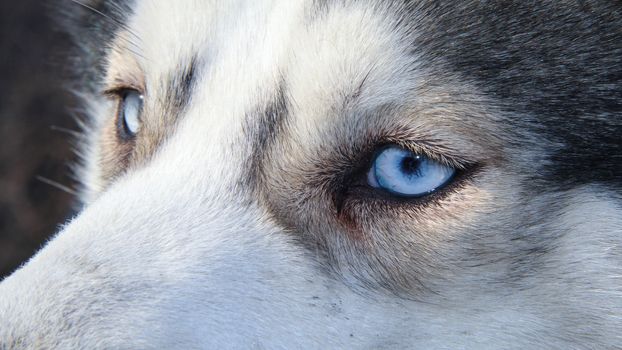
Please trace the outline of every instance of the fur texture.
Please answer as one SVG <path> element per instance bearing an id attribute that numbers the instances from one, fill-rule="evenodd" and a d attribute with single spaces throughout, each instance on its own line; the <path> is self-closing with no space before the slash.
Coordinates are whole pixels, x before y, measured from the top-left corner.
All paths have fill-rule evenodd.
<path id="1" fill-rule="evenodd" d="M 622 5 L 613 1 L 260 1 L 136 1 L 120 2 L 68 2 L 65 25 L 77 37 L 76 75 L 89 112 L 81 173 L 84 209 L 31 261 L 0 284 L 0 348 L 294 348 L 561 349 L 620 348 L 622 341 L 622 145 Z M 460 169 L 451 185 L 427 197 L 406 200 L 368 188 L 364 176 L 376 151 L 389 144 L 402 146 Z M 133 137 L 122 136 L 122 92 L 130 89 L 144 94 L 140 131 Z"/>

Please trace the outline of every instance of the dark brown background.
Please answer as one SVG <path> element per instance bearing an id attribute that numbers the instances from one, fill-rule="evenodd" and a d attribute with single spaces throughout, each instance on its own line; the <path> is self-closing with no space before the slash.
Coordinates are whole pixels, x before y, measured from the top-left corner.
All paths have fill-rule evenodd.
<path id="1" fill-rule="evenodd" d="M 75 104 L 63 81 L 67 67 L 63 58 L 68 48 L 67 37 L 58 30 L 49 17 L 45 0 L 0 0 L 0 280 L 32 255 L 71 213 L 72 196 L 42 181 L 38 177 L 46 178 L 73 187 L 69 166 L 75 157 L 71 151 L 73 139 L 65 129 L 78 130 L 71 110 L 75 110 Z"/>

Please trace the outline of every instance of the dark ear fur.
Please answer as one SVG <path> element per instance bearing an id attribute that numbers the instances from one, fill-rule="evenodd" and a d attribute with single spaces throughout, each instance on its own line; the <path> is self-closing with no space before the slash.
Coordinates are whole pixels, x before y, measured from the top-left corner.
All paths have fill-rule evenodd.
<path id="1" fill-rule="evenodd" d="M 82 90 L 96 91 L 100 88 L 98 84 L 104 70 L 104 60 L 112 38 L 123 26 L 129 14 L 130 9 L 128 1 L 118 0 L 55 0 L 51 8 L 52 15 L 56 18 L 60 29 L 68 34 L 73 44 L 66 61 L 74 83 Z"/>

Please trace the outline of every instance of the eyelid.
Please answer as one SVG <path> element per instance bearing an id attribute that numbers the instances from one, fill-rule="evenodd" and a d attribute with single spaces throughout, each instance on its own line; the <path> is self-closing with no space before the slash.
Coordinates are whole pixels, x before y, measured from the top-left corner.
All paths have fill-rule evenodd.
<path id="1" fill-rule="evenodd" d="M 145 93 L 141 89 L 134 86 L 118 86 L 116 87 L 112 87 L 104 90 L 100 93 L 104 96 L 115 99 L 123 96 L 124 93 L 129 90 L 136 91 L 141 95 L 145 96 Z"/>
<path id="2" fill-rule="evenodd" d="M 370 156 L 366 157 L 372 162 L 380 152 L 389 147 L 397 146 L 418 155 L 421 155 L 447 166 L 460 170 L 465 170 L 477 164 L 477 162 L 457 156 L 451 150 L 436 143 L 430 143 L 429 141 L 396 139 L 397 138 L 390 137 L 386 138 L 370 147 L 373 151 Z"/>

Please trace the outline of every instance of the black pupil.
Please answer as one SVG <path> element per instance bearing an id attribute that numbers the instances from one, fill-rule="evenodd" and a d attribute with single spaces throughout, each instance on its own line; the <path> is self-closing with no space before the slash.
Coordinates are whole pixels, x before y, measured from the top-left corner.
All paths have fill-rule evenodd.
<path id="1" fill-rule="evenodd" d="M 409 157 L 404 157 L 400 164 L 401 169 L 405 174 L 410 175 L 416 175 L 420 166 L 421 162 L 418 156 L 407 156 Z"/>

